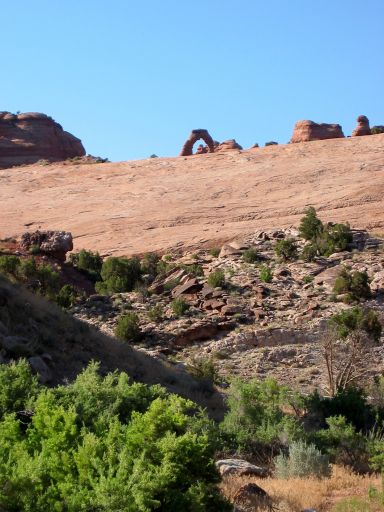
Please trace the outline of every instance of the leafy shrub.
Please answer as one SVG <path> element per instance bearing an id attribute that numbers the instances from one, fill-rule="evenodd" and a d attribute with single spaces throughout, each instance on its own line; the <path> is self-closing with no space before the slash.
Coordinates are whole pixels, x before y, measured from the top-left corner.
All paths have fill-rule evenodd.
<path id="1" fill-rule="evenodd" d="M 286 238 L 288 239 L 283 239 L 278 241 L 275 245 L 275 252 L 277 256 L 285 261 L 292 260 L 296 259 L 298 255 L 297 250 L 297 245 L 294 239 L 290 238 Z"/>
<path id="2" fill-rule="evenodd" d="M 204 275 L 204 271 L 202 266 L 200 264 L 194 263 L 196 264 L 188 265 L 180 265 L 180 268 L 184 269 L 186 272 L 191 274 L 195 276 L 196 277 L 200 277 Z"/>
<path id="3" fill-rule="evenodd" d="M 40 254 L 40 246 L 38 245 L 32 245 L 29 249 L 28 253 L 32 255 L 36 255 Z"/>
<path id="4" fill-rule="evenodd" d="M 238 379 L 234 380 L 230 385 L 227 403 L 228 411 L 221 425 L 223 432 L 227 435 L 235 447 L 244 448 L 250 451 L 262 453 L 263 449 L 272 450 L 286 440 L 295 438 L 301 432 L 296 420 L 291 416 L 284 414 L 282 407 L 287 401 L 287 389 L 279 385 L 274 379 L 268 378 L 263 381 L 254 380 L 246 383 Z"/>
<path id="5" fill-rule="evenodd" d="M 380 125 L 378 126 L 373 126 L 371 129 L 371 134 L 379 134 L 384 133 L 384 126 Z"/>
<path id="6" fill-rule="evenodd" d="M 254 248 L 250 248 L 245 250 L 242 256 L 243 260 L 247 263 L 254 263 L 258 261 L 258 256 L 257 252 Z"/>
<path id="7" fill-rule="evenodd" d="M 66 284 L 60 290 L 56 297 L 56 301 L 59 306 L 66 309 L 72 307 L 75 302 L 77 297 L 77 293 L 76 289 L 72 285 Z"/>
<path id="8" fill-rule="evenodd" d="M 130 384 L 127 375 L 115 373 L 102 378 L 96 375 L 94 365 L 78 376 L 73 384 L 42 390 L 32 406 L 33 414 L 29 427 L 24 431 L 14 415 L 6 415 L 0 423 L 0 508 L 10 511 L 62 511 L 95 510 L 107 512 L 146 512 L 157 509 L 172 512 L 187 510 L 214 512 L 231 510 L 229 504 L 220 497 L 215 487 L 219 479 L 213 460 L 215 445 L 209 432 L 213 430 L 210 420 L 191 402 L 167 393 L 158 386 L 149 387 L 142 384 Z"/>
<path id="9" fill-rule="evenodd" d="M 308 284 L 312 282 L 314 278 L 314 277 L 310 275 L 307 275 L 303 277 L 303 282 L 306 284 Z"/>
<path id="10" fill-rule="evenodd" d="M 120 317 L 115 327 L 114 331 L 116 336 L 121 339 L 125 341 L 137 342 L 141 339 L 142 335 L 139 324 L 139 318 L 136 314 L 132 312 L 128 312 L 128 313 Z"/>
<path id="11" fill-rule="evenodd" d="M 274 459 L 275 465 L 275 474 L 277 478 L 304 478 L 313 476 L 318 478 L 331 476 L 331 468 L 329 462 L 329 458 L 318 450 L 314 444 L 308 444 L 304 441 L 299 440 L 297 441 L 293 441 L 289 446 L 289 452 L 288 456 L 281 454 Z"/>
<path id="12" fill-rule="evenodd" d="M 171 308 L 173 312 L 173 314 L 177 317 L 183 316 L 188 310 L 189 309 L 189 305 L 184 299 L 179 297 L 179 298 L 174 299 L 171 304 Z"/>
<path id="13" fill-rule="evenodd" d="M 214 288 L 219 287 L 224 287 L 225 283 L 225 275 L 223 270 L 217 270 L 210 273 L 207 280 L 208 285 Z"/>
<path id="14" fill-rule="evenodd" d="M 152 321 L 156 323 L 160 323 L 163 320 L 164 316 L 164 309 L 162 305 L 161 304 L 157 304 L 149 310 L 147 314 L 148 314 L 148 318 Z"/>
<path id="15" fill-rule="evenodd" d="M 26 360 L 22 359 L 18 361 L 0 365 L 0 419 L 6 414 L 19 411 L 26 409 L 30 401 L 37 396 L 40 388 L 37 377 L 32 374 L 31 369 Z"/>
<path id="16" fill-rule="evenodd" d="M 266 265 L 262 265 L 260 268 L 259 275 L 261 281 L 267 283 L 271 282 L 273 277 L 271 269 Z"/>
<path id="17" fill-rule="evenodd" d="M 210 249 L 209 254 L 216 258 L 219 256 L 220 252 L 220 248 L 217 247 L 215 248 Z"/>
<path id="18" fill-rule="evenodd" d="M 202 357 L 195 357 L 189 362 L 188 366 L 188 370 L 190 374 L 199 379 L 207 381 L 213 383 L 218 381 L 219 379 L 218 373 L 216 367 L 212 358 Z"/>
<path id="19" fill-rule="evenodd" d="M 153 277 L 155 277 L 158 273 L 158 265 L 160 261 L 160 257 L 155 253 L 148 253 L 143 256 L 143 257 L 141 261 L 141 270 L 142 274 L 147 274 Z"/>
<path id="20" fill-rule="evenodd" d="M 364 309 L 360 307 L 355 307 L 341 312 L 332 316 L 329 321 L 330 325 L 336 329 L 338 336 L 344 339 L 353 331 L 362 330 L 376 341 L 380 339 L 382 327 L 377 314 L 374 310 L 368 309 Z"/>
<path id="21" fill-rule="evenodd" d="M 302 249 L 301 257 L 305 262 L 309 262 L 314 261 L 315 257 L 320 255 L 318 248 L 315 243 L 311 243 L 304 246 L 303 251 Z"/>
<path id="22" fill-rule="evenodd" d="M 317 216 L 315 208 L 309 206 L 306 210 L 306 214 L 301 220 L 299 228 L 299 235 L 306 240 L 313 241 L 322 233 L 323 229 L 323 224 Z"/>
<path id="23" fill-rule="evenodd" d="M 103 263 L 102 259 L 98 252 L 87 251 L 83 249 L 78 253 L 72 253 L 70 256 L 70 260 L 74 266 L 86 273 L 92 280 L 97 281 L 101 279 L 100 274 Z"/>
<path id="24" fill-rule="evenodd" d="M 17 256 L 9 255 L 2 255 L 4 256 L 0 256 L 0 273 L 2 273 L 6 275 L 16 276 L 17 271 L 19 266 L 20 266 L 20 260 Z"/>
<path id="25" fill-rule="evenodd" d="M 357 271 L 352 274 L 345 268 L 343 268 L 336 279 L 333 290 L 335 294 L 349 293 L 352 299 L 357 301 L 362 298 L 368 299 L 371 295 L 371 291 L 369 285 L 369 278 L 366 272 L 361 272 Z"/>
<path id="26" fill-rule="evenodd" d="M 108 294 L 120 292 L 125 292 L 132 291 L 134 288 L 141 275 L 141 267 L 139 259 L 135 257 L 133 258 L 127 259 L 116 257 L 110 257 L 103 262 L 101 270 L 101 276 L 103 281 L 96 283 L 96 290 L 100 293 L 104 293 Z"/>

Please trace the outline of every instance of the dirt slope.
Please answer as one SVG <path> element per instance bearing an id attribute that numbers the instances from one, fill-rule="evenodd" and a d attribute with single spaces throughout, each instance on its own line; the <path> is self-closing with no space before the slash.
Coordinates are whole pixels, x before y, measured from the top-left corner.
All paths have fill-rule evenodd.
<path id="1" fill-rule="evenodd" d="M 378 232 L 384 230 L 384 134 L 370 136 L 321 141 L 215 154 L 103 164 L 73 165 L 54 164 L 46 166 L 36 165 L 0 171 L 0 237 L 17 236 L 28 229 L 61 229 L 71 231 L 75 238 L 75 248 L 97 249 L 103 254 L 130 254 L 181 246 L 203 245 L 233 238 L 260 228 L 286 227 L 297 224 L 306 205 L 314 205 L 323 220 L 349 221 L 352 227 L 362 227 Z"/>

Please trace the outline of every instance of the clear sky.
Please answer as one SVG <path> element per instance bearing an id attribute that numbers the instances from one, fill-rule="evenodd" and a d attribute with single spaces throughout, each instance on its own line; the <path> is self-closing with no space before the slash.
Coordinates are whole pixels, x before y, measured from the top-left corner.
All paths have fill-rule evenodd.
<path id="1" fill-rule="evenodd" d="M 346 135 L 351 133 L 358 114 L 367 115 L 372 124 L 384 124 L 384 0 L 198 0 L 194 2 L 179 0 L 0 0 L 0 46 L 1 50 L 0 109 L 15 112 L 37 111 L 50 115 L 66 129 L 81 138 L 88 153 L 115 161 L 148 157 L 153 153 L 162 156 L 176 156 L 192 128 L 206 128 L 217 141 L 234 138 L 244 147 L 272 140 L 285 144 L 289 139 L 295 122 L 300 119 L 341 124 Z"/>

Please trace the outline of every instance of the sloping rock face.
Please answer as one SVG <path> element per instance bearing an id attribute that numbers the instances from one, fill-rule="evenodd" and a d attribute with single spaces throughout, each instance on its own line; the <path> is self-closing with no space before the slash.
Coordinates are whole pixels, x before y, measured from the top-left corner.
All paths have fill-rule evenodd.
<path id="1" fill-rule="evenodd" d="M 292 143 L 321 140 L 331 139 L 336 138 L 344 138 L 344 134 L 342 128 L 339 124 L 329 124 L 323 123 L 319 124 L 309 120 L 301 120 L 296 123 L 294 129 L 292 137 L 290 141 Z"/>
<path id="2" fill-rule="evenodd" d="M 214 142 L 212 138 L 206 129 L 194 129 L 187 140 L 184 144 L 180 154 L 180 156 L 189 156 L 193 154 L 193 147 L 196 142 L 201 139 L 205 142 L 209 149 L 209 151 L 213 153 L 215 151 Z M 199 151 L 202 152 L 204 151 Z"/>
<path id="3" fill-rule="evenodd" d="M 352 131 L 352 136 L 360 136 L 371 135 L 371 129 L 369 123 L 369 121 L 367 117 L 363 115 L 359 115 L 357 119 L 357 125 L 353 132 Z"/>
<path id="4" fill-rule="evenodd" d="M 78 156 L 85 156 L 85 150 L 80 140 L 67 132 L 49 116 L 39 113 L 34 113 L 12 114 L 8 112 L 0 112 L 0 168 L 5 168 L 25 164 L 31 164 L 40 160 L 59 161 Z"/>

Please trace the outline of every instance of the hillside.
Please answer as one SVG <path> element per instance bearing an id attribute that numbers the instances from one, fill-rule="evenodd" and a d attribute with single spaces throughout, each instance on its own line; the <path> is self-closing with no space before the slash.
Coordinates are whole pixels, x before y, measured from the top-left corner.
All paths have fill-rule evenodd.
<path id="1" fill-rule="evenodd" d="M 141 253 L 151 250 L 166 250 L 170 248 L 209 245 L 251 233 L 256 229 L 282 228 L 297 225 L 306 205 L 314 205 L 324 221 L 336 219 L 341 222 L 350 222 L 351 226 L 379 232 L 384 228 L 384 183 L 382 176 L 384 165 L 384 134 L 369 136 L 311 142 L 187 157 L 157 158 L 117 163 L 85 164 L 68 163 L 19 167 L 0 171 L 0 198 L 3 214 L 0 218 L 0 237 L 18 236 L 27 229 L 64 229 L 73 233 L 76 249 L 85 248 L 115 255 Z"/>

